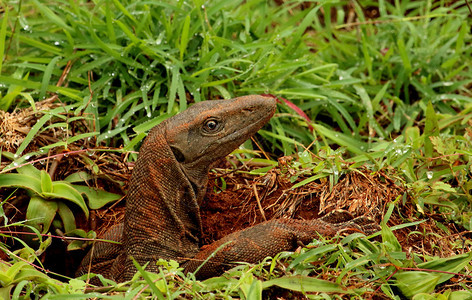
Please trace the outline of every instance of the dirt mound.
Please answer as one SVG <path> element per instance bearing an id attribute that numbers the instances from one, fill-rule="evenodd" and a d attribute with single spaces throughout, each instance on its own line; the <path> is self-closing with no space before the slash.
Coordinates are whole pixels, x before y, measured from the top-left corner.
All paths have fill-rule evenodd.
<path id="1" fill-rule="evenodd" d="M 328 181 L 313 182 L 292 190 L 293 184 L 288 176 L 281 174 L 280 169 L 273 169 L 265 175 L 260 177 L 249 176 L 243 173 L 234 173 L 227 175 L 220 175 L 212 174 L 205 199 L 201 205 L 201 210 L 203 226 L 203 240 L 205 244 L 209 243 L 237 230 L 252 226 L 263 221 L 278 218 L 315 219 L 335 209 L 347 210 L 355 216 L 366 215 L 379 221 L 388 204 L 405 191 L 385 175 L 378 173 L 372 175 L 368 173 L 352 172 L 342 176 L 338 183 L 331 188 Z M 226 188 L 221 191 L 221 182 L 225 182 Z"/>

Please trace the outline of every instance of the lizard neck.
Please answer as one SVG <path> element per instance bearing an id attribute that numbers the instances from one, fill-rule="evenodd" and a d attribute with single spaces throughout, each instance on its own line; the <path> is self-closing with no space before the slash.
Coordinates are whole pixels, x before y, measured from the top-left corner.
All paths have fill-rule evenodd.
<path id="1" fill-rule="evenodd" d="M 183 259 L 193 257 L 199 248 L 198 238 L 201 232 L 201 223 L 199 203 L 204 196 L 208 177 L 207 172 L 199 178 L 189 178 L 175 158 L 165 138 L 165 126 L 158 126 L 150 132 L 142 147 L 132 175 L 129 192 L 127 198 L 124 228 L 124 245 L 126 253 L 134 257 L 140 264 L 160 258 L 169 259 Z"/>

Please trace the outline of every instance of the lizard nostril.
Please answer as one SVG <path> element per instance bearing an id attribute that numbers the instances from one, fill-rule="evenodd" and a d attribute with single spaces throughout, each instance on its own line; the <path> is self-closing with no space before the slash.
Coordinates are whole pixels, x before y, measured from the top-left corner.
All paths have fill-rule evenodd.
<path id="1" fill-rule="evenodd" d="M 254 112 L 256 108 L 253 106 L 249 106 L 251 107 L 246 107 L 242 109 L 242 112 L 246 113 L 250 113 Z"/>

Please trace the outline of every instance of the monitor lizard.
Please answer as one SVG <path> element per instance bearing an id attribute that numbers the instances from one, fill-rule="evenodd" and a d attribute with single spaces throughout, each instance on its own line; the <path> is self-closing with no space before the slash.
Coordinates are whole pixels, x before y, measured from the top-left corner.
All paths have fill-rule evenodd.
<path id="1" fill-rule="evenodd" d="M 202 101 L 193 105 L 186 110 L 170 118 L 156 126 L 150 131 L 141 148 L 130 182 L 130 188 L 127 196 L 124 222 L 112 227 L 100 238 L 119 242 L 120 244 L 96 242 L 94 247 L 84 258 L 78 271 L 79 275 L 89 272 L 99 273 L 118 282 L 131 279 L 136 272 L 131 256 L 141 265 L 147 264 L 146 271 L 158 272 L 157 259 L 177 260 L 187 273 L 197 271 L 196 277 L 201 279 L 219 275 L 237 262 L 257 263 L 268 256 L 273 256 L 282 251 L 293 251 L 301 244 L 306 244 L 320 236 L 335 236 L 340 230 L 349 229 L 364 232 L 371 230 L 372 222 L 362 217 L 338 222 L 331 222 L 325 218 L 310 220 L 280 219 L 271 220 L 231 234 L 207 246 L 200 248 L 199 238 L 202 228 L 199 203 L 203 200 L 208 182 L 208 173 L 212 165 L 225 157 L 253 135 L 270 120 L 276 109 L 276 101 L 273 97 L 250 95 L 227 100 Z M 216 249 L 220 250 L 200 268 L 200 266 Z"/>

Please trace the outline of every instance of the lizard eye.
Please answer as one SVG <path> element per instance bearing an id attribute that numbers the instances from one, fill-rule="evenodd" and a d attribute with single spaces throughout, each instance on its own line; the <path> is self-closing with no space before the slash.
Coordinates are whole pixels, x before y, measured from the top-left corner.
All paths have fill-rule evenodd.
<path id="1" fill-rule="evenodd" d="M 203 130 L 208 133 L 212 133 L 217 131 L 220 127 L 220 123 L 218 120 L 214 119 L 209 119 L 207 120 L 206 120 L 203 126 Z"/>

